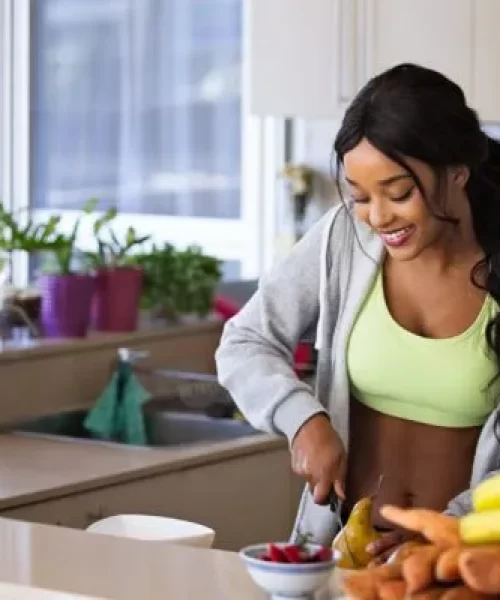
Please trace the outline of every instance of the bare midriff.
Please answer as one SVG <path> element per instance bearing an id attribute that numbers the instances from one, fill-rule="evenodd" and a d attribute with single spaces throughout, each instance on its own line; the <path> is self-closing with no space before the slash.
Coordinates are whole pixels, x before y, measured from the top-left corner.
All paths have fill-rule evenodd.
<path id="1" fill-rule="evenodd" d="M 384 529 L 392 528 L 379 515 L 379 506 L 389 503 L 404 507 L 422 507 L 443 511 L 451 499 L 469 487 L 472 464 L 481 427 L 451 428 L 428 425 L 386 415 L 376 411 L 351 398 L 350 415 L 350 439 L 348 451 L 348 472 L 346 484 L 346 512 L 348 513 L 357 500 L 377 491 L 379 477 L 383 477 L 382 484 L 374 500 L 373 522 L 375 526 Z"/>

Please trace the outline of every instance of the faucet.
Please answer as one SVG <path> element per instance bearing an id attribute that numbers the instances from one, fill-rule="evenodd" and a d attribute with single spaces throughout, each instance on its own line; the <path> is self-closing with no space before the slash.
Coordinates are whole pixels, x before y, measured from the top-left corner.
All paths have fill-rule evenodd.
<path id="1" fill-rule="evenodd" d="M 34 338 L 40 338 L 40 332 L 38 328 L 33 321 L 29 318 L 27 314 L 21 307 L 4 301 L 0 306 L 0 315 L 3 313 L 11 313 L 17 315 L 23 322 L 27 327 L 33 339 Z M 6 331 L 8 327 L 5 326 L 5 323 L 2 323 L 0 334 L 0 344 L 3 345 L 7 339 Z M 9 330 L 10 333 L 10 327 Z"/>
<path id="2" fill-rule="evenodd" d="M 198 373 L 185 371 L 173 370 L 161 368 L 149 368 L 139 367 L 137 370 L 144 373 L 149 374 L 168 379 L 175 379 L 179 380 L 192 381 L 216 383 L 218 382 L 217 376 L 205 373 Z M 145 350 L 134 350 L 122 347 L 118 349 L 118 357 L 119 361 L 132 364 L 144 358 L 149 357 L 150 353 Z"/>

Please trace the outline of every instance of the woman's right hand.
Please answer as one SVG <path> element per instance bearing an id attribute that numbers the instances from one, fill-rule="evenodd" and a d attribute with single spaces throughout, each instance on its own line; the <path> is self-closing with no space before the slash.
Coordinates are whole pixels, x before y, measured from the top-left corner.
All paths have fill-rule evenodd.
<path id="1" fill-rule="evenodd" d="M 298 475 L 304 477 L 307 481 L 315 502 L 319 504 L 326 504 L 332 487 L 339 498 L 345 500 L 345 482 L 347 458 L 343 444 L 339 436 L 332 427 L 326 415 L 318 414 L 309 419 L 298 431 L 291 445 L 292 463 L 293 471 Z"/>

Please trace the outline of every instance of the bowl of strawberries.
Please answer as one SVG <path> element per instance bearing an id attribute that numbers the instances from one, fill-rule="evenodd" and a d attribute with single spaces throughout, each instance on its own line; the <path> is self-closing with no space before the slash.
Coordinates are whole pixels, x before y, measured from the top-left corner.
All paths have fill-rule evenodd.
<path id="1" fill-rule="evenodd" d="M 327 584 L 335 564 L 332 548 L 311 543 L 305 538 L 301 538 L 294 543 L 286 542 L 277 542 L 253 545 L 242 549 L 239 554 L 254 582 L 272 596 L 273 600 L 284 600 L 306 598 Z"/>

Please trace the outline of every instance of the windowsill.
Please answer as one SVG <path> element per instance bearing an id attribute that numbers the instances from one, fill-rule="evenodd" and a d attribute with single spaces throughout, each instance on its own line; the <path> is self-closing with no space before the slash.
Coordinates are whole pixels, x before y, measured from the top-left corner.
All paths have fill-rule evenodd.
<path id="1" fill-rule="evenodd" d="M 109 333 L 91 332 L 86 338 L 62 338 L 58 339 L 50 338 L 10 340 L 0 343 L 0 362 L 6 362 L 20 359 L 27 360 L 47 356 L 79 352 L 84 353 L 106 348 L 125 347 L 129 346 L 137 349 L 141 344 L 164 339 L 193 336 L 203 332 L 220 331 L 222 326 L 222 321 L 216 317 L 172 325 L 159 325 L 155 323 L 143 323 L 139 329 L 133 332 L 121 333 Z"/>

